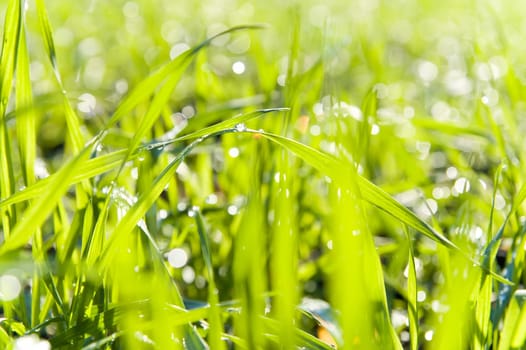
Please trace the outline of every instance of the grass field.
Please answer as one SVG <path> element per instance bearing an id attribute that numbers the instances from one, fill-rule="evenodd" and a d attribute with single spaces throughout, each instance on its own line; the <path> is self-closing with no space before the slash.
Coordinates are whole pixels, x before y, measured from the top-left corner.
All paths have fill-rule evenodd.
<path id="1" fill-rule="evenodd" d="M 521 1 L 396 0 L 266 1 L 217 0 L 189 1 L 0 0 L 3 41 L 0 66 L 0 349 L 73 349 L 523 349 L 526 345 L 526 296 L 524 267 L 526 247 L 526 169 L 522 160 L 526 145 L 526 65 L 524 50 L 526 4 Z"/>

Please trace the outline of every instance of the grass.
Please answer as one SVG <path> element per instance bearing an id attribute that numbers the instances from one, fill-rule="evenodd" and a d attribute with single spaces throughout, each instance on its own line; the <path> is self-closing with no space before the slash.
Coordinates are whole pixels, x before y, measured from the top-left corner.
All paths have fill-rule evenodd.
<path id="1" fill-rule="evenodd" d="M 175 3 L 171 1 L 75 2 L 5 0 L 0 8 L 4 24 L 0 71 L 0 345 L 7 349 L 297 349 L 523 349 L 526 343 L 524 294 L 525 231 L 524 132 L 524 67 L 520 49 L 524 32 L 519 12 L 506 2 L 360 1 L 299 2 L 241 1 Z"/>

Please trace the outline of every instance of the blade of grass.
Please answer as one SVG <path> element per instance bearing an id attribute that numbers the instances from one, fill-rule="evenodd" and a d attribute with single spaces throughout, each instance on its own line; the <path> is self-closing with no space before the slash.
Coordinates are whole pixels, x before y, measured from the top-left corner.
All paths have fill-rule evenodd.
<path id="1" fill-rule="evenodd" d="M 73 154 L 80 152 L 84 145 L 84 138 L 81 131 L 79 118 L 72 107 L 67 96 L 66 92 L 57 63 L 57 59 L 51 26 L 44 3 L 44 0 L 36 0 L 36 7 L 39 20 L 40 28 L 44 41 L 46 51 L 54 72 L 57 81 L 61 90 L 65 116 L 71 141 Z"/>
<path id="2" fill-rule="evenodd" d="M 198 45 L 180 55 L 170 62 L 153 73 L 147 78 L 142 81 L 130 92 L 119 106 L 108 123 L 107 128 L 111 128 L 122 118 L 129 113 L 140 103 L 152 95 L 165 78 L 175 74 L 176 76 L 180 70 L 186 69 L 194 55 L 204 48 L 210 45 L 213 40 L 225 35 L 238 31 L 249 30 L 263 29 L 264 25 L 243 25 L 233 27 L 215 35 L 205 40 Z"/>
<path id="3" fill-rule="evenodd" d="M 69 185 L 73 185 L 116 168 L 120 165 L 126 154 L 126 150 L 121 150 L 92 159 L 87 160 L 79 164 L 78 167 L 71 178 Z M 37 182 L 21 191 L 15 193 L 10 197 L 0 201 L 0 209 L 5 207 L 41 196 L 43 192 L 47 189 L 57 176 L 57 174 L 53 174 L 48 177 Z M 138 155 L 136 154 L 130 159 L 133 159 Z"/>
<path id="4" fill-rule="evenodd" d="M 56 176 L 39 198 L 32 203 L 31 207 L 26 211 L 24 216 L 20 219 L 14 228 L 11 236 L 4 243 L 0 248 L 0 255 L 21 247 L 27 243 L 34 233 L 42 224 L 51 213 L 68 188 L 74 173 L 79 164 L 86 160 L 89 153 L 90 148 L 86 148 L 72 159 L 73 160 L 59 170 Z"/>
<path id="5" fill-rule="evenodd" d="M 341 327 L 338 323 L 335 313 L 333 309 L 329 303 L 323 300 L 304 297 L 301 303 L 298 307 L 298 309 L 313 319 L 321 326 L 329 332 L 335 343 L 342 347 L 343 344 L 342 334 L 341 331 Z"/>
<path id="6" fill-rule="evenodd" d="M 239 317 L 234 320 L 234 333 L 245 340 L 249 349 L 264 348 L 268 347 L 264 337 L 264 326 L 261 318 L 268 303 L 263 296 L 268 289 L 267 284 L 266 267 L 267 255 L 266 250 L 267 242 L 265 221 L 263 214 L 260 180 L 257 175 L 260 167 L 259 159 L 252 159 L 249 181 L 250 187 L 246 206 L 242 212 L 239 225 L 237 229 L 233 255 L 233 280 L 236 287 L 234 297 L 241 300 L 241 312 Z M 251 152 L 257 152 L 257 145 L 254 141 L 250 146 L 254 147 Z"/>
<path id="7" fill-rule="evenodd" d="M 216 286 L 213 267 L 207 228 L 199 208 L 192 208 L 191 212 L 195 219 L 200 240 L 200 245 L 208 276 L 208 302 L 210 306 L 209 314 L 208 316 L 210 325 L 208 339 L 208 345 L 213 349 L 225 349 L 225 345 L 221 338 L 223 331 L 223 325 L 220 314 L 219 303 L 218 290 Z"/>
<path id="8" fill-rule="evenodd" d="M 273 313 L 281 325 L 279 334 L 280 344 L 289 349 L 295 348 L 295 339 L 289 335 L 293 332 L 295 320 L 295 307 L 299 299 L 297 288 L 298 281 L 297 272 L 298 267 L 296 218 L 295 205 L 296 196 L 291 167 L 287 150 L 283 149 L 278 155 L 279 159 L 276 171 L 279 181 L 274 191 L 275 195 L 273 206 L 274 206 L 275 217 L 273 225 L 272 244 L 272 258 L 270 263 L 272 288 L 275 292 Z"/>
<path id="9" fill-rule="evenodd" d="M 417 279 L 415 263 L 413 243 L 406 225 L 404 228 L 408 242 L 408 268 L 407 291 L 407 302 L 409 323 L 410 345 L 411 350 L 418 350 L 418 330 L 419 326 L 417 288 Z"/>
<path id="10" fill-rule="evenodd" d="M 426 223 L 384 191 L 364 178 L 358 175 L 357 180 L 362 197 L 367 201 L 381 209 L 440 244 L 453 249 L 461 250 L 449 240 L 434 230 Z M 309 164 L 326 175 L 343 182 L 349 181 L 347 169 L 352 166 L 340 160 L 291 139 L 261 131 L 247 130 L 248 132 L 257 133 L 282 146 L 288 149 Z"/>
<path id="11" fill-rule="evenodd" d="M 191 63 L 195 55 L 204 48 L 211 44 L 213 40 L 225 35 L 238 31 L 264 28 L 260 25 L 243 25 L 230 28 L 205 40 L 190 50 L 185 52 L 151 75 L 134 89 L 119 106 L 107 125 L 108 128 L 116 124 L 124 115 L 128 113 L 140 102 L 152 95 L 161 84 L 162 86 L 155 96 L 139 126 L 128 149 L 128 153 L 122 163 L 118 173 L 120 173 L 131 155 L 135 150 L 148 130 L 150 130 L 162 111 L 183 74 Z"/>
<path id="12" fill-rule="evenodd" d="M 149 191 L 142 194 L 138 200 L 122 219 L 114 230 L 104 249 L 103 259 L 108 259 L 107 255 L 116 243 L 121 237 L 125 237 L 127 232 L 130 232 L 149 209 L 165 188 L 166 184 L 170 181 L 179 165 L 185 157 L 189 154 L 192 149 L 205 140 L 209 138 L 221 135 L 225 133 L 239 132 L 239 128 L 223 129 L 218 129 L 217 125 L 213 130 L 218 130 L 202 136 L 202 130 L 192 134 L 196 139 L 175 156 L 176 157 L 159 175 L 153 182 Z M 250 113 L 238 118 L 236 121 L 243 121 L 254 117 L 254 113 Z M 275 110 L 264 110 L 259 112 L 254 112 L 257 114 L 264 114 Z M 102 263 L 102 267 L 107 265 L 107 261 Z M 181 138 L 170 141 L 175 142 Z"/>
<path id="13" fill-rule="evenodd" d="M 521 307 L 518 298 L 514 297 L 511 300 L 509 307 L 507 307 L 505 316 L 503 322 L 503 326 L 498 346 L 498 350 L 505 350 L 512 349 L 511 343 L 514 336 L 515 330 L 521 316 Z"/>
<path id="14" fill-rule="evenodd" d="M 493 326 L 491 322 L 491 301 L 493 288 L 492 287 L 492 280 L 486 275 L 482 277 L 480 292 L 478 296 L 475 314 L 476 320 L 476 333 L 473 340 L 473 349 L 478 349 L 483 350 L 490 341 L 490 334 L 491 336 Z M 502 169 L 502 165 L 498 167 L 494 177 L 492 203 L 489 218 L 489 222 L 487 232 L 487 240 L 489 243 L 485 253 L 486 260 L 484 262 L 489 270 L 493 270 L 494 268 L 498 245 L 492 248 L 489 247 L 492 246 L 493 239 L 497 237 L 492 237 L 493 233 L 493 226 L 495 210 L 495 203 Z M 498 232 L 497 234 L 499 241 L 501 236 Z"/>
<path id="15" fill-rule="evenodd" d="M 14 169 L 6 116 L 7 108 L 12 89 L 13 77 L 16 65 L 16 58 L 21 27 L 21 2 L 15 0 L 11 0 L 8 4 L 5 17 L 2 50 L 0 58 L 0 179 L 0 198 L 8 198 L 14 191 L 15 181 L 13 173 Z M 12 227 L 16 220 L 16 214 L 8 208 L 0 212 L 2 224 L 2 229 L 6 238 L 10 236 Z"/>
<path id="16" fill-rule="evenodd" d="M 515 292 L 515 297 L 518 301 L 521 309 L 511 339 L 511 345 L 510 343 L 512 349 L 516 349 L 523 348 L 526 341 L 526 304 L 525 302 L 526 298 L 526 294 L 524 290 L 519 290 Z"/>
<path id="17" fill-rule="evenodd" d="M 158 142 L 143 146 L 137 149 L 135 153 L 130 156 L 128 160 L 132 160 L 138 157 L 142 152 L 153 149 L 159 148 L 182 141 L 194 139 L 200 137 L 226 129 L 230 128 L 238 124 L 242 124 L 252 119 L 268 113 L 275 112 L 286 111 L 288 108 L 273 108 L 269 109 L 258 110 L 245 114 L 241 114 L 208 127 L 172 140 L 162 142 Z M 120 150 L 91 159 L 81 163 L 71 179 L 70 184 L 71 185 L 115 169 L 123 162 L 127 154 L 127 150 Z M 56 175 L 53 174 L 47 178 L 43 179 L 32 185 L 0 201 L 0 209 L 23 201 L 32 199 L 41 195 L 43 190 L 47 188 Z"/>
<path id="18" fill-rule="evenodd" d="M 289 335 L 294 337 L 296 342 L 299 346 L 314 350 L 333 350 L 334 348 L 329 345 L 318 339 L 312 335 L 298 328 L 295 328 L 293 333 Z M 280 323 L 270 318 L 266 317 L 262 317 L 265 327 L 269 330 L 271 335 L 279 334 L 280 330 Z"/>
<path id="19" fill-rule="evenodd" d="M 18 110 L 16 123 L 18 140 L 20 151 L 20 155 L 24 180 L 26 187 L 35 182 L 34 167 L 36 156 L 36 116 L 32 107 L 33 101 L 29 68 L 29 60 L 27 48 L 26 35 L 24 28 L 20 31 L 20 38 L 19 47 L 17 55 L 16 90 L 16 109 Z"/>
<path id="20" fill-rule="evenodd" d="M 512 283 L 494 272 L 489 270 L 479 262 L 470 257 L 457 246 L 443 235 L 439 233 L 388 194 L 383 190 L 358 174 L 357 180 L 362 198 L 402 222 L 413 228 L 443 246 L 459 252 L 466 258 L 481 268 L 501 283 L 510 284 Z M 330 177 L 339 181 L 349 181 L 347 170 L 351 165 L 319 151 L 315 149 L 288 138 L 262 131 L 250 130 L 246 132 L 258 134 L 288 149 L 316 169 Z"/>
<path id="21" fill-rule="evenodd" d="M 485 258 L 484 263 L 489 268 L 493 265 L 506 228 L 511 218 L 516 215 L 518 210 L 526 198 L 526 184 L 523 184 L 519 190 L 505 219 L 492 239 L 486 248 L 484 254 Z M 515 289 L 508 285 L 504 285 L 499 288 L 497 296 L 496 305 L 492 308 L 491 315 L 491 320 L 493 325 L 499 324 L 501 318 L 508 307 L 514 293 Z M 519 248 L 513 256 L 513 258 L 504 269 L 506 277 L 511 280 L 516 279 L 522 267 L 524 260 L 524 250 Z M 523 241 L 518 246 L 525 246 L 524 236 L 526 228 L 523 226 L 518 233 L 518 239 Z"/>
<path id="22" fill-rule="evenodd" d="M 445 122 L 439 121 L 431 117 L 424 118 L 422 117 L 416 117 L 412 119 L 412 124 L 418 127 L 441 132 L 441 133 L 450 134 L 454 136 L 465 135 L 479 137 L 487 140 L 491 142 L 495 142 L 492 136 L 486 129 L 474 126 L 466 126 L 453 123 L 451 121 Z"/>

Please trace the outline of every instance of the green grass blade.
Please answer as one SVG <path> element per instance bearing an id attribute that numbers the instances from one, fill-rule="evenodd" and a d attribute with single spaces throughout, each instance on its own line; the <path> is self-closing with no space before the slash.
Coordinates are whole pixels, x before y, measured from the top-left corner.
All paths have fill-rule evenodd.
<path id="1" fill-rule="evenodd" d="M 357 179 L 359 188 L 362 198 L 374 205 L 411 227 L 427 236 L 438 243 L 450 248 L 460 250 L 457 246 L 445 237 L 434 230 L 426 223 L 380 188 L 361 176 L 357 175 Z M 251 132 L 258 133 L 272 141 L 288 149 L 309 164 L 324 174 L 337 180 L 345 182 L 350 181 L 349 174 L 351 165 L 332 157 L 313 148 L 300 143 L 294 140 L 277 135 L 258 131 Z"/>
<path id="2" fill-rule="evenodd" d="M 417 279 L 415 263 L 413 244 L 412 240 L 406 227 L 405 226 L 406 235 L 408 242 L 408 267 L 407 290 L 408 315 L 409 321 L 410 345 L 411 350 L 418 350 L 418 339 L 419 319 L 418 312 L 417 289 Z"/>
<path id="3" fill-rule="evenodd" d="M 511 348 L 516 349 L 523 348 L 526 342 L 526 302 L 525 304 L 526 298 L 526 294 L 524 290 L 519 290 L 515 292 L 515 298 L 517 298 L 521 307 L 521 308 L 513 334 L 511 338 Z"/>
<path id="4" fill-rule="evenodd" d="M 5 17 L 2 50 L 0 58 L 0 180 L 0 198 L 8 198 L 14 191 L 15 183 L 12 151 L 6 116 L 7 108 L 12 89 L 13 77 L 16 65 L 16 58 L 18 49 L 19 37 L 22 26 L 21 2 L 15 0 L 11 0 L 8 4 Z M 0 212 L 3 232 L 5 237 L 10 237 L 12 226 L 16 219 L 15 213 L 8 209 Z"/>
<path id="5" fill-rule="evenodd" d="M 25 185 L 29 187 L 35 180 L 34 167 L 36 156 L 36 125 L 34 109 L 32 108 L 33 102 L 29 69 L 29 60 L 27 48 L 26 36 L 25 29 L 20 32 L 20 40 L 17 58 L 16 87 L 16 109 L 18 110 L 16 123 L 21 162 Z"/>
<path id="6" fill-rule="evenodd" d="M 189 153 L 194 147 L 208 138 L 221 135 L 225 133 L 237 132 L 241 130 L 236 128 L 230 129 L 218 129 L 218 127 L 214 127 L 215 132 L 208 133 L 202 136 L 202 132 L 198 131 L 192 134 L 192 138 L 197 138 L 193 142 L 178 153 L 176 157 L 161 173 L 154 181 L 148 191 L 140 196 L 138 200 L 122 219 L 114 230 L 114 234 L 111 237 L 104 250 L 104 257 L 112 247 L 119 238 L 125 236 L 126 232 L 130 232 L 153 204 L 162 192 L 172 177 L 180 163 Z M 242 122 L 252 118 L 255 116 L 252 112 L 243 116 L 236 117 L 235 121 Z M 265 110 L 261 112 L 256 112 L 256 114 L 262 114 L 270 112 L 275 110 Z M 181 139 L 176 139 L 169 142 L 172 143 Z M 155 144 L 152 148 L 158 147 Z M 221 126 L 229 123 L 221 124 L 220 122 Z M 208 128 L 208 131 L 213 130 Z M 106 265 L 104 262 L 102 265 Z"/>
<path id="7" fill-rule="evenodd" d="M 293 332 L 295 317 L 295 306 L 297 305 L 299 296 L 296 287 L 298 283 L 298 258 L 297 254 L 298 248 L 297 240 L 298 238 L 295 208 L 296 195 L 292 171 L 287 170 L 291 167 L 286 149 L 282 151 L 276 171 L 279 181 L 274 200 L 275 221 L 273 226 L 272 243 L 272 249 L 273 253 L 271 263 L 272 288 L 276 294 L 274 298 L 274 309 L 275 317 L 281 325 L 279 334 L 281 344 L 286 348 L 295 348 L 294 339 L 289 336 Z"/>
<path id="8" fill-rule="evenodd" d="M 134 229 L 139 221 L 146 213 L 161 194 L 167 184 L 174 175 L 177 168 L 184 159 L 190 152 L 190 151 L 205 139 L 205 136 L 194 141 L 182 150 L 176 157 L 157 177 L 153 182 L 149 190 L 141 195 L 135 203 L 121 220 L 113 231 L 113 233 L 105 246 L 102 256 L 101 266 L 109 266 L 108 258 L 115 247 L 119 245 L 118 242 Z M 210 136 L 216 136 L 213 134 Z"/>
<path id="9" fill-rule="evenodd" d="M 484 350 L 489 341 L 491 333 L 494 326 L 491 322 L 491 317 L 492 309 L 491 302 L 493 289 L 492 280 L 486 275 L 482 277 L 481 288 L 477 300 L 475 313 L 476 323 L 476 328 L 473 343 L 473 349 L 477 349 Z M 493 238 L 493 228 L 495 216 L 495 204 L 497 192 L 503 166 L 499 166 L 494 177 L 492 203 L 491 207 L 487 232 L 487 239 L 489 243 L 484 254 L 485 258 L 484 265 L 490 270 L 494 270 L 495 259 L 498 249 L 496 242 L 500 242 L 503 230 L 499 230 Z M 508 220 L 506 217 L 504 226 Z"/>
<path id="10" fill-rule="evenodd" d="M 474 126 L 468 126 L 460 125 L 457 123 L 452 123 L 451 121 L 445 122 L 439 121 L 430 117 L 424 118 L 420 117 L 416 117 L 412 119 L 413 125 L 422 128 L 440 132 L 440 133 L 449 134 L 455 136 L 465 135 L 469 136 L 482 138 L 487 140 L 491 142 L 495 142 L 492 136 L 486 129 Z"/>
<path id="11" fill-rule="evenodd" d="M 213 40 L 225 35 L 238 31 L 261 29 L 265 27 L 261 25 L 243 25 L 236 26 L 215 35 L 205 40 L 198 45 L 180 55 L 170 62 L 153 73 L 136 86 L 126 97 L 119 106 L 108 123 L 107 128 L 111 128 L 122 118 L 133 110 L 138 104 L 151 96 L 167 77 L 177 76 L 186 69 L 195 55 L 204 48 L 210 45 Z"/>
<path id="12" fill-rule="evenodd" d="M 140 153 L 149 149 L 153 149 L 187 140 L 195 139 L 201 137 L 206 136 L 212 133 L 216 133 L 246 122 L 252 119 L 271 112 L 278 112 L 288 110 L 285 108 L 273 108 L 269 109 L 259 110 L 245 114 L 238 115 L 214 125 L 178 138 L 164 142 L 153 143 L 139 148 L 135 153 L 130 156 L 128 160 L 135 159 Z M 124 160 L 127 154 L 127 150 L 120 150 L 91 159 L 81 163 L 71 179 L 70 185 L 72 185 L 117 168 Z M 46 178 L 0 201 L 0 209 L 14 204 L 29 200 L 41 195 L 42 191 L 46 189 L 57 174 L 53 174 Z"/>
<path id="13" fill-rule="evenodd" d="M 13 77 L 16 65 L 16 58 L 18 50 L 19 38 L 20 32 L 22 28 L 22 15 L 21 10 L 22 2 L 15 0 L 9 0 L 5 17 L 2 50 L 0 58 L 0 115 L 4 121 L 4 119 L 9 98 L 11 94 Z"/>
<path id="14" fill-rule="evenodd" d="M 261 317 L 267 304 L 263 294 L 268 290 L 267 283 L 265 263 L 267 259 L 267 253 L 265 248 L 267 244 L 267 238 L 265 234 L 265 223 L 263 215 L 259 179 L 255 176 L 250 176 L 250 190 L 247 200 L 247 204 L 242 213 L 236 235 L 233 260 L 233 279 L 235 284 L 239 286 L 235 291 L 234 297 L 241 300 L 241 313 L 234 321 L 234 333 L 245 340 L 249 349 L 265 348 L 264 327 Z M 256 160 L 252 165 L 253 172 L 250 174 L 256 174 L 259 165 Z"/>
<path id="15" fill-rule="evenodd" d="M 36 0 L 37 13 L 44 42 L 45 48 L 54 71 L 57 79 L 61 84 L 61 80 L 57 65 L 56 52 L 53 38 L 51 25 L 44 4 L 44 0 Z"/>
<path id="16" fill-rule="evenodd" d="M 524 327 L 523 326 L 524 311 L 526 308 L 523 303 L 523 290 L 517 290 L 511 300 L 509 307 L 507 308 L 505 318 L 504 316 L 502 331 L 500 335 L 500 340 L 498 346 L 498 350 L 517 349 L 521 348 L 520 341 L 524 334 L 524 329 L 522 329 L 523 334 L 517 331 Z M 513 346 L 517 344 L 520 346 Z"/>
<path id="17" fill-rule="evenodd" d="M 298 328 L 296 328 L 291 336 L 293 336 L 298 346 L 303 347 L 314 350 L 333 350 L 334 348 L 329 345 L 318 339 L 312 335 Z M 264 324 L 266 328 L 270 331 L 270 334 L 279 334 L 280 330 L 280 323 L 272 319 L 267 317 L 263 317 Z"/>
<path id="18" fill-rule="evenodd" d="M 298 307 L 298 309 L 313 319 L 321 326 L 328 331 L 338 346 L 342 346 L 343 342 L 341 327 L 339 324 L 334 311 L 330 304 L 323 300 L 304 297 Z"/>
<path id="19" fill-rule="evenodd" d="M 213 349 L 225 349 L 225 345 L 221 338 L 223 331 L 223 325 L 220 312 L 218 290 L 216 286 L 212 261 L 212 254 L 210 250 L 210 245 L 206 225 L 199 209 L 197 208 L 192 208 L 190 212 L 194 215 L 200 240 L 200 245 L 208 276 L 208 302 L 210 306 L 209 315 L 209 320 L 210 326 L 208 338 L 208 345 Z"/>
<path id="20" fill-rule="evenodd" d="M 59 69 L 58 68 L 55 48 L 51 26 L 44 3 L 44 0 L 37 0 L 36 2 L 37 14 L 39 19 L 40 27 L 45 47 L 57 81 L 62 92 L 62 97 L 65 117 L 72 145 L 73 154 L 80 152 L 84 145 L 84 138 L 81 131 L 79 117 L 71 106 L 64 87 Z"/>
<path id="21" fill-rule="evenodd" d="M 80 182 L 114 169 L 120 165 L 126 154 L 125 149 L 95 158 L 87 160 L 78 165 L 78 168 L 70 179 L 69 185 L 73 185 Z M 11 205 L 35 198 L 41 195 L 49 185 L 57 176 L 57 174 L 53 174 L 48 177 L 39 181 L 32 185 L 20 191 L 15 193 L 10 197 L 0 201 L 0 209 L 5 207 Z M 136 156 L 132 156 L 132 159 Z"/>
<path id="22" fill-rule="evenodd" d="M 190 134 L 184 135 L 175 139 L 174 142 L 178 141 L 182 141 L 186 140 L 193 139 L 217 132 L 223 129 L 227 129 L 235 126 L 239 126 L 239 131 L 244 131 L 244 124 L 250 120 L 268 113 L 279 112 L 284 112 L 290 110 L 287 108 L 269 108 L 267 109 L 261 109 L 251 112 L 244 114 L 240 114 L 208 127 L 203 128 Z"/>
<path id="23" fill-rule="evenodd" d="M 474 263 L 479 266 L 487 273 L 500 282 L 510 284 L 511 282 L 494 272 L 489 270 L 479 262 L 475 261 L 471 258 L 456 245 L 447 238 L 435 230 L 379 187 L 375 185 L 360 175 L 356 175 L 361 197 L 365 200 L 412 228 L 420 232 L 429 238 L 446 247 L 459 252 Z M 336 180 L 344 182 L 349 181 L 350 167 L 351 165 L 296 141 L 282 136 L 261 131 L 247 130 L 247 132 L 259 134 L 268 139 L 286 148 L 292 152 L 319 171 Z"/>
<path id="24" fill-rule="evenodd" d="M 10 251 L 21 247 L 27 243 L 34 232 L 36 232 L 42 224 L 51 213 L 68 188 L 74 173 L 76 173 L 76 169 L 82 162 L 86 160 L 89 153 L 89 148 L 85 148 L 82 152 L 77 155 L 73 160 L 66 165 L 58 172 L 56 177 L 50 182 L 46 189 L 37 200 L 35 200 L 14 228 L 11 236 L 0 247 L 0 254 L 4 254 Z"/>

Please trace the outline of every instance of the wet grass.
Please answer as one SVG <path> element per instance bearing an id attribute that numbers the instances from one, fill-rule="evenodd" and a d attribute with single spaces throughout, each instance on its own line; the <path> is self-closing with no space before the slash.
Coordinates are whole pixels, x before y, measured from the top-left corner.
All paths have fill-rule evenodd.
<path id="1" fill-rule="evenodd" d="M 261 349 L 420 349 L 522 349 L 526 341 L 524 297 L 525 170 L 523 163 L 525 121 L 524 67 L 520 45 L 524 33 L 521 16 L 504 2 L 392 2 L 375 4 L 369 1 L 284 4 L 272 1 L 174 4 L 170 1 L 84 2 L 75 3 L 9 0 L 2 5 L 3 43 L 0 59 L 0 345 L 9 349 Z"/>

